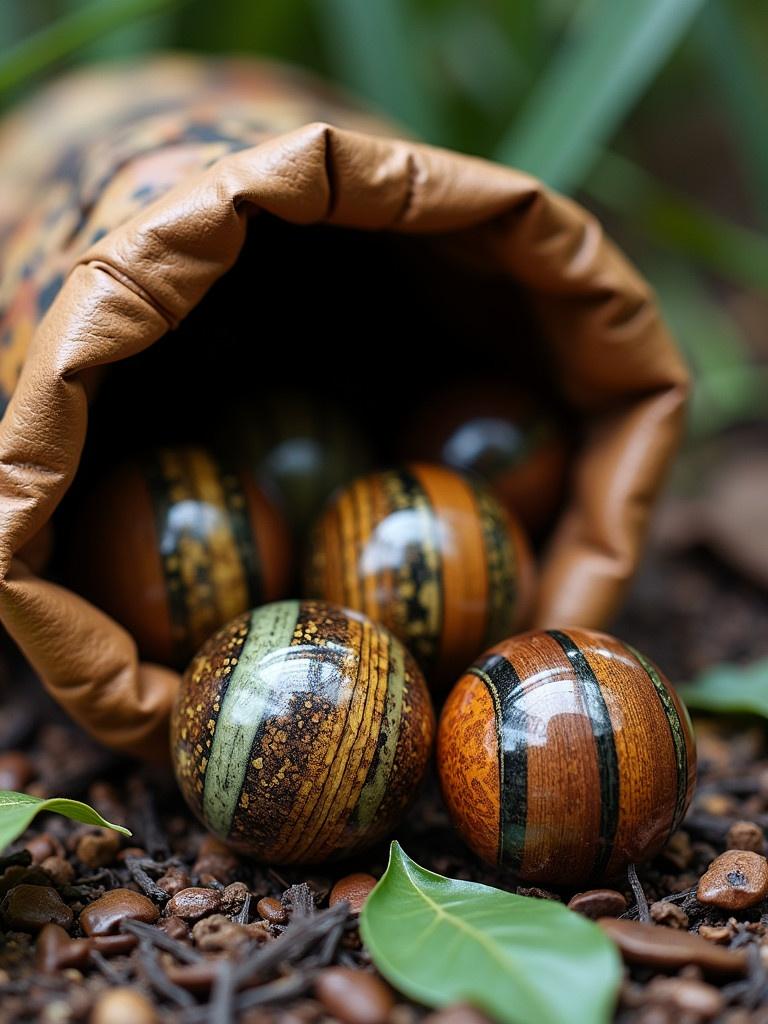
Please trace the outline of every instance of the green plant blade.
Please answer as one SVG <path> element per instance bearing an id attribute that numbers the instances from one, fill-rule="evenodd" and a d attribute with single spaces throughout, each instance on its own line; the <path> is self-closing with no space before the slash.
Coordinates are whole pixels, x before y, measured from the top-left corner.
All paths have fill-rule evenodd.
<path id="1" fill-rule="evenodd" d="M 631 3 L 617 3 L 613 0 L 596 0 L 575 26 L 560 51 L 550 63 L 515 122 L 500 144 L 497 156 L 502 161 L 535 173 L 554 188 L 569 192 L 578 186 L 597 155 L 680 41 L 705 0 L 647 0 Z"/>
<path id="2" fill-rule="evenodd" d="M 91 807 L 82 802 L 65 798 L 54 798 L 44 799 L 17 792 L 0 790 L 0 850 L 4 849 L 27 829 L 37 814 L 43 811 L 57 813 L 80 822 L 110 828 L 128 837 L 132 834 L 125 827 L 108 822 Z"/>
<path id="3" fill-rule="evenodd" d="M 432 1007 L 466 1001 L 504 1024 L 598 1024 L 611 1019 L 622 970 L 616 948 L 597 926 L 554 901 L 530 899 L 482 885 L 443 877 L 418 866 L 394 841 L 387 870 L 367 900 L 361 916 L 361 935 L 378 969 L 399 991 Z"/>
<path id="4" fill-rule="evenodd" d="M 768 718 L 768 658 L 746 665 L 724 664 L 712 667 L 699 675 L 692 683 L 676 686 L 676 691 L 691 709 L 729 714 L 755 714 Z"/>

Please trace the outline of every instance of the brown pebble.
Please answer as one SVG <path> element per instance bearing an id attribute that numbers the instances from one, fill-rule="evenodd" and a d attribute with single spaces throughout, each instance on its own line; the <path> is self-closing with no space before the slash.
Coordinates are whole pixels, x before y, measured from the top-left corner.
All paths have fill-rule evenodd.
<path id="1" fill-rule="evenodd" d="M 120 836 L 114 830 L 102 828 L 97 832 L 89 832 L 79 838 L 76 848 L 76 855 L 82 863 L 93 869 L 107 866 L 114 861 L 121 845 Z"/>
<path id="2" fill-rule="evenodd" d="M 4 896 L 9 891 L 20 884 L 37 885 L 46 887 L 50 885 L 50 877 L 37 865 L 26 867 L 19 865 L 11 865 L 0 877 L 0 897 Z"/>
<path id="3" fill-rule="evenodd" d="M 753 906 L 761 901 L 768 893 L 768 862 L 765 857 L 751 851 L 735 850 L 728 850 L 714 860 L 700 880 L 697 890 L 697 899 L 704 904 L 716 906 L 729 911 L 740 910 Z"/>
<path id="4" fill-rule="evenodd" d="M 27 785 L 35 774 L 33 764 L 27 755 L 19 751 L 6 751 L 0 755 L 0 790 L 22 791 Z"/>
<path id="5" fill-rule="evenodd" d="M 113 889 L 87 906 L 80 914 L 80 924 L 87 936 L 113 934 L 119 931 L 121 923 L 125 920 L 136 920 L 147 923 L 154 923 L 159 915 L 158 908 L 144 895 L 125 888 Z"/>
<path id="6" fill-rule="evenodd" d="M 66 931 L 60 925 L 48 923 L 40 930 L 35 947 L 35 963 L 38 970 L 44 973 L 53 973 L 66 967 L 86 967 L 90 953 L 89 939 L 72 939 Z"/>
<path id="7" fill-rule="evenodd" d="M 316 980 L 314 990 L 317 997 L 331 1016 L 346 1024 L 385 1024 L 395 1001 L 392 992 L 383 980 L 374 974 L 345 967 L 331 967 L 322 971 Z"/>
<path id="8" fill-rule="evenodd" d="M 190 877 L 186 871 L 177 867 L 172 867 L 163 875 L 157 879 L 157 886 L 165 892 L 171 897 L 175 896 L 180 891 L 189 887 L 191 883 Z"/>
<path id="9" fill-rule="evenodd" d="M 618 891 L 611 889 L 595 889 L 575 894 L 568 903 L 568 908 L 594 920 L 603 917 L 618 917 L 627 910 L 627 904 L 625 897 Z"/>
<path id="10" fill-rule="evenodd" d="M 278 899 L 271 897 L 264 897 L 258 901 L 256 908 L 259 915 L 270 924 L 282 924 L 286 922 L 288 918 L 287 912 Z"/>
<path id="11" fill-rule="evenodd" d="M 433 1012 L 423 1019 L 422 1024 L 490 1024 L 489 1019 L 478 1010 L 466 1003 L 459 1003 Z"/>
<path id="12" fill-rule="evenodd" d="M 142 848 L 134 846 L 122 848 L 116 858 L 117 861 L 123 863 L 128 859 L 142 859 L 147 857 L 147 852 Z"/>
<path id="13" fill-rule="evenodd" d="M 340 902 L 344 901 L 348 903 L 352 914 L 359 914 L 368 896 L 377 883 L 375 877 L 366 873 L 354 873 L 340 879 L 334 884 L 329 897 L 329 906 L 331 907 Z"/>
<path id="14" fill-rule="evenodd" d="M 731 928 L 726 925 L 722 926 L 715 926 L 701 925 L 698 930 L 698 935 L 710 942 L 725 945 L 729 944 L 734 934 Z"/>
<path id="15" fill-rule="evenodd" d="M 250 894 L 248 887 L 243 882 L 235 882 L 225 887 L 221 894 L 221 907 L 224 913 L 232 915 L 239 913 L 242 909 L 247 898 Z"/>
<path id="16" fill-rule="evenodd" d="M 733 850 L 751 851 L 760 854 L 764 854 L 765 842 L 765 835 L 763 829 L 755 823 L 750 821 L 737 821 L 732 824 L 726 835 L 726 848 Z"/>
<path id="17" fill-rule="evenodd" d="M 62 900 L 58 892 L 53 887 L 24 884 L 19 884 L 9 891 L 2 904 L 2 913 L 6 926 L 11 930 L 35 933 L 39 931 L 48 923 L 54 923 L 66 928 L 71 926 L 73 919 L 73 912 Z"/>
<path id="18" fill-rule="evenodd" d="M 103 992 L 98 998 L 94 1006 L 90 1020 L 90 1024 L 156 1024 L 158 1017 L 152 1005 L 147 998 L 135 989 L 126 987 L 116 987 Z"/>
<path id="19" fill-rule="evenodd" d="M 672 1005 L 680 1014 L 689 1014 L 696 1020 L 709 1020 L 721 1013 L 725 1005 L 725 1001 L 719 990 L 713 986 L 702 981 L 678 977 L 674 978 L 656 977 L 650 981 L 645 992 L 646 1000 L 660 1003 L 666 1006 Z"/>
<path id="20" fill-rule="evenodd" d="M 68 860 L 63 857 L 54 855 L 48 857 L 41 862 L 40 866 L 50 878 L 56 886 L 60 887 L 71 884 L 75 877 L 75 872 L 73 867 Z"/>
<path id="21" fill-rule="evenodd" d="M 652 920 L 657 924 L 672 928 L 687 930 L 689 922 L 687 914 L 677 905 L 669 901 L 657 901 L 652 904 L 650 908 L 650 915 Z"/>
<path id="22" fill-rule="evenodd" d="M 172 897 L 167 906 L 166 911 L 168 915 L 177 916 L 186 920 L 197 920 L 210 914 L 216 913 L 220 909 L 221 903 L 221 894 L 216 890 L 199 887 L 189 887 L 182 890 Z"/>
<path id="23" fill-rule="evenodd" d="M 192 935 L 196 945 L 202 952 L 234 952 L 251 944 L 251 937 L 242 925 L 233 922 L 223 915 L 215 914 L 198 921 L 193 927 Z"/>
<path id="24" fill-rule="evenodd" d="M 197 963 L 185 964 L 168 963 L 165 967 L 165 973 L 171 982 L 193 993 L 204 993 L 209 991 L 217 977 L 218 971 L 217 961 L 213 959 L 207 959 Z"/>
<path id="25" fill-rule="evenodd" d="M 33 864 L 40 864 L 45 860 L 53 856 L 63 856 L 64 852 L 64 848 L 58 839 L 47 833 L 42 833 L 32 837 L 24 843 L 24 848 L 28 850 L 31 855 Z"/>
<path id="26" fill-rule="evenodd" d="M 134 935 L 127 933 L 121 933 L 117 934 L 93 936 L 88 940 L 92 949 L 100 953 L 106 957 L 115 956 L 130 952 L 138 943 L 138 938 Z"/>
<path id="27" fill-rule="evenodd" d="M 190 929 L 186 922 L 178 917 L 173 916 L 162 918 L 158 923 L 158 927 L 166 933 L 170 937 L 180 941 L 188 941 L 190 938 Z"/>
<path id="28" fill-rule="evenodd" d="M 636 921 L 601 918 L 597 923 L 616 944 L 626 962 L 673 970 L 693 963 L 706 971 L 723 974 L 743 974 L 746 968 L 747 956 L 745 949 L 733 950 L 722 948 L 690 933 Z"/>

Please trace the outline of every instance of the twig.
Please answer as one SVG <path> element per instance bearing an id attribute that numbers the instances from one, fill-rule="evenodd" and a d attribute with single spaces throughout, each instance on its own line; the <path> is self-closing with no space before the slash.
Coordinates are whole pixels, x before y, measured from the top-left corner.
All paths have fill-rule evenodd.
<path id="1" fill-rule="evenodd" d="M 247 924 L 250 916 L 250 910 L 252 899 L 251 893 L 247 893 L 243 905 L 238 913 L 231 919 L 238 924 Z"/>
<path id="2" fill-rule="evenodd" d="M 217 966 L 217 971 L 211 994 L 209 1005 L 209 1018 L 210 1024 L 231 1024 L 233 1017 L 233 1003 L 236 991 L 235 984 L 235 976 L 233 964 L 223 959 Z"/>
<path id="3" fill-rule="evenodd" d="M 635 864 L 630 864 L 627 869 L 628 880 L 634 894 L 638 913 L 638 920 L 648 923 L 651 919 L 647 900 L 641 883 L 638 877 Z"/>
<path id="4" fill-rule="evenodd" d="M 190 1007 L 195 1005 L 195 1001 L 191 994 L 170 980 L 156 958 L 155 948 L 141 939 L 138 951 L 138 958 L 147 981 L 156 991 L 181 1007 Z"/>
<path id="5" fill-rule="evenodd" d="M 154 926 L 134 920 L 124 920 L 122 924 L 122 931 L 135 935 L 142 943 L 156 947 L 170 953 L 181 962 L 192 964 L 198 963 L 205 959 L 201 953 L 173 938 Z"/>
<path id="6" fill-rule="evenodd" d="M 125 863 L 132 878 L 147 896 L 163 905 L 169 901 L 170 895 L 156 884 L 146 871 L 148 867 L 156 866 L 162 870 L 163 866 L 154 861 L 150 860 L 131 857 L 127 857 Z"/>
<path id="7" fill-rule="evenodd" d="M 125 984 L 126 978 L 125 972 L 120 972 L 110 965 L 104 956 L 96 950 L 91 950 L 89 957 L 89 962 L 93 964 L 105 977 L 112 985 L 119 986 Z"/>

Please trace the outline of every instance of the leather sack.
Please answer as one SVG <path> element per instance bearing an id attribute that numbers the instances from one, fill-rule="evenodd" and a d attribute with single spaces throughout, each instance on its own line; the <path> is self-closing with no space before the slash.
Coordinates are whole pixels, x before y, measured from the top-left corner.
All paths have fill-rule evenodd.
<path id="1" fill-rule="evenodd" d="M 611 617 L 637 565 L 651 506 L 680 435 L 688 374 L 661 319 L 648 285 L 604 235 L 594 216 L 531 177 L 509 168 L 412 141 L 303 74 L 267 63 L 162 57 L 135 66 L 109 65 L 75 73 L 45 89 L 6 118 L 0 129 L 0 399 L 6 407 L 0 426 L 0 620 L 55 698 L 83 727 L 110 747 L 149 758 L 167 751 L 167 719 L 179 679 L 175 671 L 139 662 L 134 642 L 123 628 L 79 596 L 33 572 L 33 553 L 75 476 L 88 429 L 89 399 L 104 366 L 135 356 L 175 329 L 236 262 L 249 232 L 257 246 L 261 216 L 303 227 L 326 225 L 388 237 L 427 241 L 469 274 L 508 282 L 510 295 L 523 295 L 546 355 L 552 383 L 581 423 L 581 437 L 566 506 L 543 555 L 535 624 L 600 626 Z M 520 338 L 501 330 L 496 342 L 511 367 L 520 357 Z M 330 329 L 324 309 L 317 309 L 317 336 Z M 343 287 L 327 303 L 345 303 Z M 451 287 L 453 301 L 461 301 L 461 288 Z"/>

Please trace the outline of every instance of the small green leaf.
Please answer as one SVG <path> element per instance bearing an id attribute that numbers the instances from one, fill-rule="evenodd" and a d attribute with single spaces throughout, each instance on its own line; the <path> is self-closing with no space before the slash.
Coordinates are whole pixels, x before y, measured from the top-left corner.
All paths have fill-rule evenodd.
<path id="1" fill-rule="evenodd" d="M 768 718 L 768 658 L 746 665 L 724 664 L 713 667 L 703 672 L 690 684 L 677 686 L 676 691 L 691 709 L 734 714 L 755 714 Z"/>
<path id="2" fill-rule="evenodd" d="M 611 1019 L 621 975 L 620 960 L 615 946 L 596 925 L 554 901 L 523 897 L 479 884 L 447 878 L 421 868 L 393 841 L 388 869 L 365 903 L 361 918 L 361 935 L 378 970 L 402 993 L 431 1007 L 466 1001 L 504 1024 L 600 1024 Z"/>
<path id="3" fill-rule="evenodd" d="M 125 827 L 109 823 L 91 807 L 83 802 L 64 798 L 43 799 L 18 792 L 0 790 L 0 850 L 4 849 L 27 829 L 36 815 L 42 811 L 58 813 L 80 822 L 109 828 L 128 836 L 132 835 Z"/>

